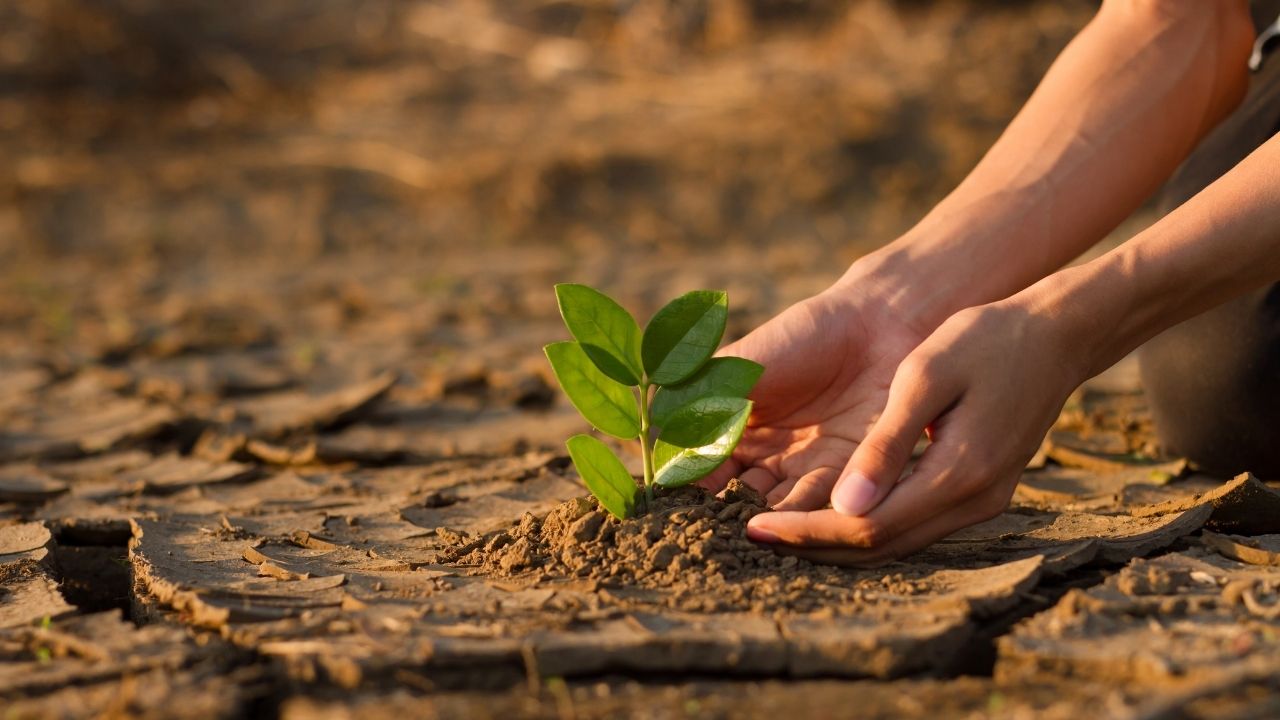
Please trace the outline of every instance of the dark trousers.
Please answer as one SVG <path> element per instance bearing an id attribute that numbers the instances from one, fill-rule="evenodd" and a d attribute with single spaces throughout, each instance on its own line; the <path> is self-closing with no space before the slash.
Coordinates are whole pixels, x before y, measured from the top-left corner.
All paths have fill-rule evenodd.
<path id="1" fill-rule="evenodd" d="M 1161 443 L 1169 453 L 1187 457 L 1208 471 L 1225 475 L 1250 471 L 1263 478 L 1280 480 L 1280 284 L 1248 294 L 1176 326 L 1146 344 L 1139 352 L 1141 374 Z M 1166 186 L 1160 205 L 1168 213 L 1221 176 L 1280 129 L 1280 50 L 1268 57 L 1262 71 L 1253 76 L 1249 93 L 1240 108 L 1202 142 Z M 1280 253 L 1280 227 L 1276 228 L 1275 252 Z"/>

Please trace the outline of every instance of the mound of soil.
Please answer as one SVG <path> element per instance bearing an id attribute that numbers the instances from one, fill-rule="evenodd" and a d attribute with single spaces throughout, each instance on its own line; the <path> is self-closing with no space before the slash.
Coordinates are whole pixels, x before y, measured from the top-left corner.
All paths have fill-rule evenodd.
<path id="1" fill-rule="evenodd" d="M 745 525 L 752 516 L 765 510 L 764 501 L 753 489 L 734 480 L 720 498 L 693 486 L 659 495 L 644 515 L 622 521 L 607 514 L 590 497 L 565 501 L 541 519 L 528 512 L 509 529 L 479 537 L 457 533 L 442 559 L 453 564 L 477 567 L 488 575 L 515 576 L 533 573 L 590 580 L 611 587 L 636 587 L 665 590 L 669 607 L 695 611 L 788 609 L 802 612 L 830 606 L 838 598 L 848 599 L 858 579 L 855 573 L 783 556 L 745 539 Z"/>

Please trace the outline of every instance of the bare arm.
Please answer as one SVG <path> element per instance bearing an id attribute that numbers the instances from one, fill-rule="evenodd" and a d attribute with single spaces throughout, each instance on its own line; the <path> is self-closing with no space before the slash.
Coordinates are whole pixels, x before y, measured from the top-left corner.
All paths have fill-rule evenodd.
<path id="1" fill-rule="evenodd" d="M 1084 378 L 1102 371 L 1141 344 L 1171 326 L 1235 297 L 1280 279 L 1280 136 L 1272 138 L 1219 180 L 1132 240 L 1092 262 L 1051 275 L 1014 298 L 1032 313 L 1041 314 L 1062 325 L 1064 337 L 1087 341 L 1088 353 L 1076 353 Z"/>
<path id="2" fill-rule="evenodd" d="M 1062 53 L 1020 113 L 965 181 L 905 236 L 854 265 L 844 283 L 902 281 L 887 291 L 900 315 L 917 319 L 924 333 L 957 310 L 1006 297 L 1059 268 L 1101 239 L 1158 187 L 1205 134 L 1237 105 L 1245 89 L 1253 30 L 1245 0 L 1106 0 L 1095 18 Z"/>
<path id="3" fill-rule="evenodd" d="M 759 360 L 768 368 L 755 394 L 756 413 L 730 470 L 765 493 L 777 511 L 753 517 L 748 534 L 759 541 L 788 543 L 822 561 L 869 563 L 906 553 L 1002 510 L 1021 471 L 1070 393 L 1084 379 L 1163 327 L 1221 300 L 1229 291 L 1263 281 L 1274 267 L 1261 228 L 1276 225 L 1275 208 L 1247 192 L 1264 186 L 1264 165 L 1245 164 L 1256 175 L 1224 183 L 1213 201 L 1198 200 L 1121 249 L 1085 266 L 1049 275 L 1100 239 L 1155 189 L 1208 131 L 1237 105 L 1245 89 L 1253 30 L 1244 0 L 1106 0 L 1097 16 L 1065 50 L 1016 119 L 965 181 L 907 235 L 859 261 L 830 290 L 795 306 L 734 345 L 735 354 Z M 935 440 L 910 476 L 898 481 L 918 437 L 931 424 Z M 1214 265 L 1208 258 L 1220 258 L 1226 235 L 1237 258 Z"/>
<path id="4" fill-rule="evenodd" d="M 1128 243 L 1087 264 L 1063 270 L 1002 301 L 967 309 L 951 317 L 900 365 L 884 413 L 856 452 L 832 497 L 836 509 L 765 514 L 754 518 L 748 531 L 757 537 L 794 544 L 798 553 L 822 562 L 872 564 L 913 552 L 965 526 L 987 519 L 1004 510 L 1023 467 L 1060 411 L 1069 393 L 1080 383 L 1158 333 L 1233 297 L 1280 280 L 1280 137 L 1273 138 L 1218 181 Z M 856 517 L 845 493 L 853 475 L 865 477 L 877 488 L 870 511 Z M 935 440 L 911 474 L 896 484 L 916 439 L 928 424 L 935 428 Z"/>
<path id="5" fill-rule="evenodd" d="M 861 259 L 831 288 L 788 309 L 725 351 L 763 363 L 767 369 L 752 396 L 756 403 L 748 433 L 712 487 L 734 474 L 763 493 L 777 511 L 811 511 L 832 504 L 848 515 L 860 514 L 886 498 L 923 426 L 948 409 L 923 402 L 947 393 L 929 379 L 950 357 L 921 368 L 925 343 L 936 350 L 961 337 L 955 317 L 974 319 L 963 311 L 1012 296 L 1039 281 L 1098 241 L 1161 183 L 1208 130 L 1232 111 L 1244 92 L 1253 32 L 1245 0 L 1106 0 L 1096 17 L 1069 45 L 1008 129 L 964 182 L 904 237 Z M 839 525 L 852 533 L 830 543 L 858 544 L 865 529 L 873 546 L 883 537 L 900 538 L 907 526 L 920 538 L 958 527 L 955 514 L 938 517 L 936 504 L 912 506 L 896 491 L 884 504 L 902 516 L 868 526 L 846 516 Z M 940 490 L 928 496 L 957 502 L 984 490 L 993 460 L 971 447 L 967 458 L 934 451 Z M 1059 388 L 1081 380 L 1065 368 L 1049 382 L 1027 388 L 1028 397 L 1049 397 L 1036 410 L 1048 415 Z M 753 519 L 753 537 L 767 541 L 775 523 L 806 522 L 807 513 L 780 512 Z M 1044 434 L 1038 421 L 1019 428 L 1019 437 L 996 438 L 993 445 L 1034 446 Z M 996 323 L 984 342 L 991 347 L 1022 345 L 1007 323 Z M 986 492 L 960 511 L 972 522 L 995 505 Z M 988 408 L 974 406 L 972 418 L 948 416 L 953 427 L 979 422 Z M 1010 356 L 993 366 L 1007 373 L 1020 371 L 1019 358 Z M 950 468 L 973 475 L 954 483 Z M 1015 389 L 1004 385 L 997 391 L 1010 398 Z"/>

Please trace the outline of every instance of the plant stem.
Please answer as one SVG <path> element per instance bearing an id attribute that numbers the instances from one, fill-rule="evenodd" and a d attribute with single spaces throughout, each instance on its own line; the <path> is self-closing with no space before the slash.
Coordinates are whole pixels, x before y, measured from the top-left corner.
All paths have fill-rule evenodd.
<path id="1" fill-rule="evenodd" d="M 646 496 L 646 506 L 651 505 L 653 501 L 653 491 L 654 473 L 652 453 L 649 435 L 649 383 L 641 383 L 640 388 L 639 404 L 640 414 L 640 438 L 643 464 L 643 477 Z"/>

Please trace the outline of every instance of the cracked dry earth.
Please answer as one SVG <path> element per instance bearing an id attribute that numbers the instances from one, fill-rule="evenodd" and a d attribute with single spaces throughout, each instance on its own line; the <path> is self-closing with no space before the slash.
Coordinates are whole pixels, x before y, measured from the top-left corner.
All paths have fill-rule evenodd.
<path id="1" fill-rule="evenodd" d="M 123 278 L 66 339 L 38 344 L 18 322 L 5 325 L 0 398 L 0 693 L 7 717 L 550 717 L 821 716 L 856 706 L 867 717 L 1262 718 L 1280 712 L 1280 491 L 1259 477 L 1208 478 L 1177 458 L 1158 457 L 1142 399 L 1123 366 L 1075 395 L 1002 516 L 875 571 L 830 568 L 776 555 L 743 539 L 744 521 L 764 508 L 747 487 L 714 499 L 691 489 L 665 496 L 650 516 L 619 523 L 588 502 L 560 447 L 580 421 L 549 385 L 537 348 L 560 334 L 549 285 L 568 276 L 614 288 L 632 308 L 649 311 L 677 284 L 731 287 L 736 335 L 811 289 L 805 280 L 752 287 L 747 269 L 762 261 L 744 250 L 692 262 L 705 276 L 676 278 L 653 256 L 632 265 L 651 269 L 627 281 L 546 251 L 508 250 L 500 261 L 472 254 L 433 258 L 429 271 L 462 279 L 441 293 L 382 276 L 385 262 L 316 264 L 302 280 L 248 267 L 226 275 L 226 297 L 184 293 L 181 275 L 161 304 Z M 140 319 L 127 328 L 111 324 L 113 309 Z"/>

